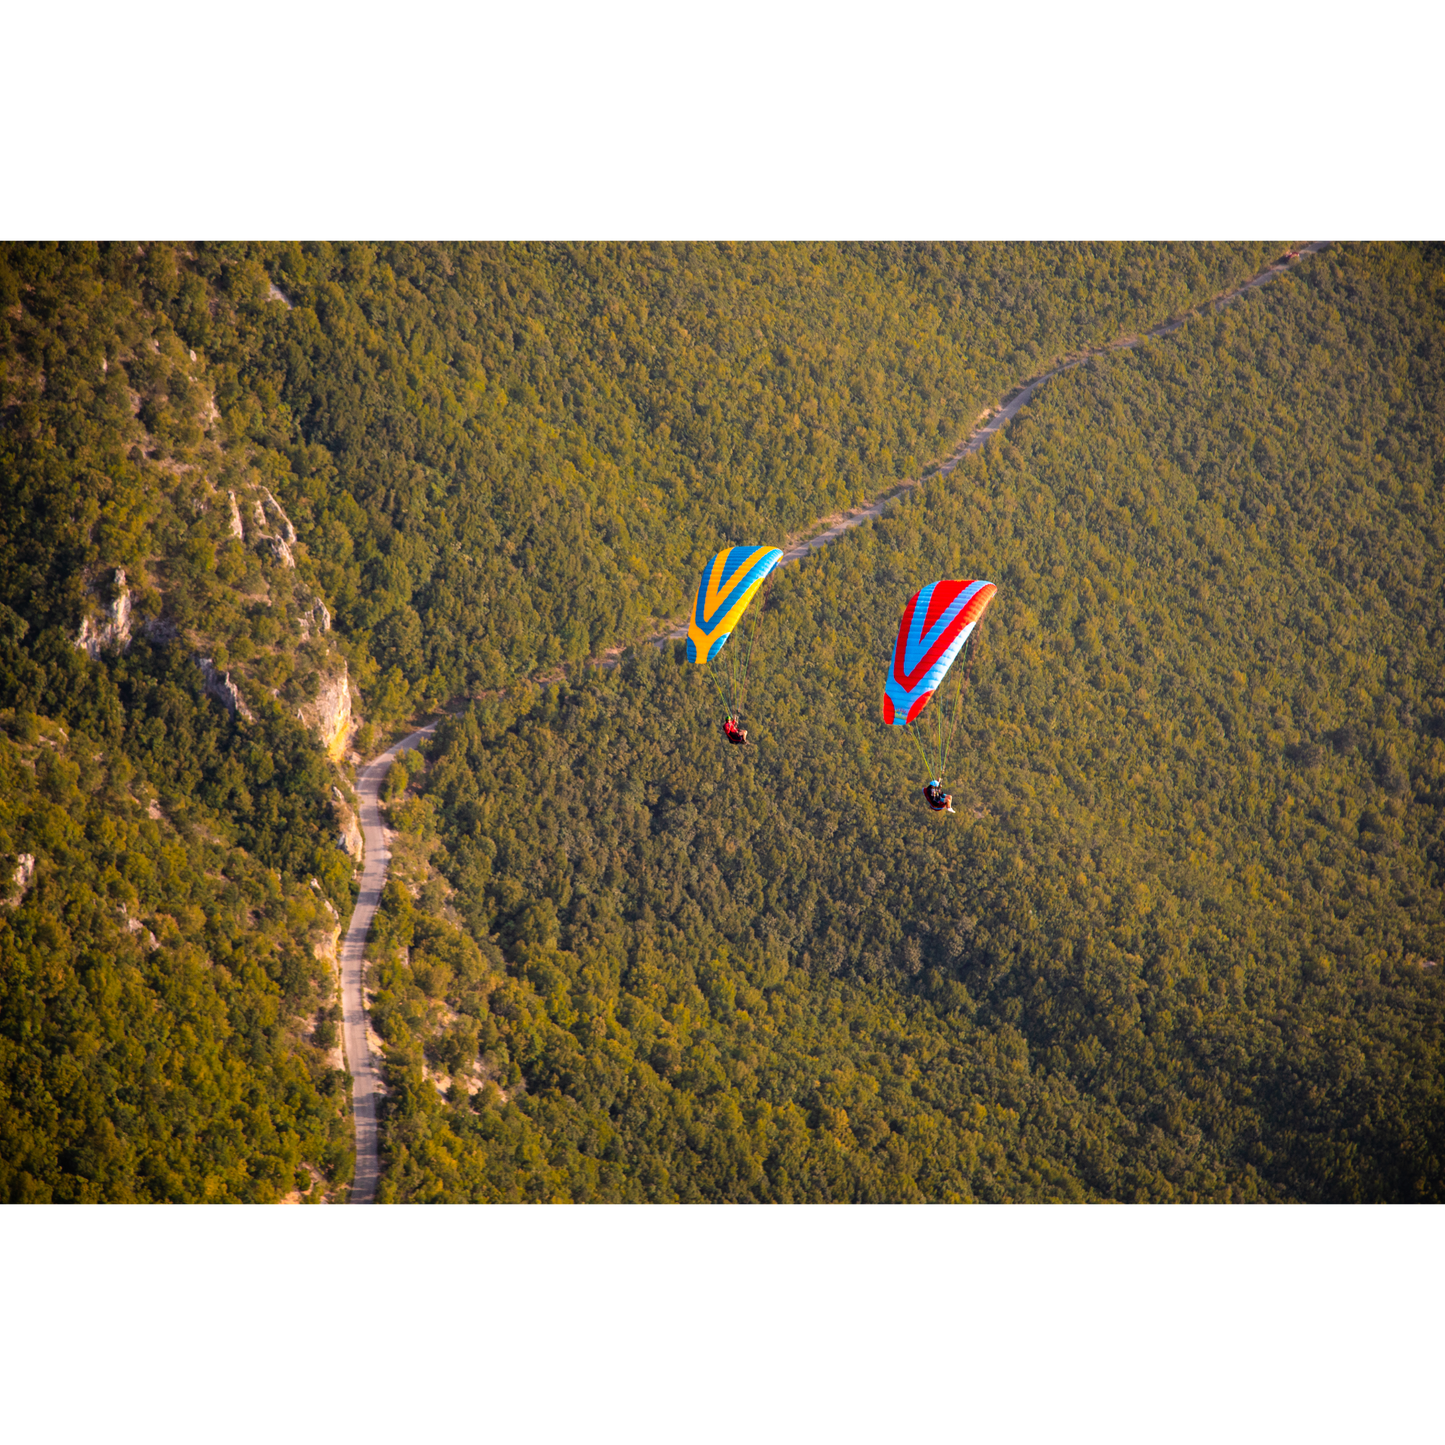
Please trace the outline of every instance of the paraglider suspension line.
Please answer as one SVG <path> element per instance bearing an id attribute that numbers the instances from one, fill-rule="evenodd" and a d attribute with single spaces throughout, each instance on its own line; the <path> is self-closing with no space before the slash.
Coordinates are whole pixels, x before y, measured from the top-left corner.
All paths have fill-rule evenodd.
<path id="1" fill-rule="evenodd" d="M 750 674 L 752 653 L 758 634 L 761 630 L 769 591 L 774 573 L 770 572 L 757 598 L 754 625 L 750 633 L 748 647 L 742 671 L 743 687 L 745 700 L 746 685 Z"/>
<path id="2" fill-rule="evenodd" d="M 735 717 L 730 701 L 717 675 L 724 670 L 720 666 L 714 667 L 705 665 L 704 669 L 708 674 L 718 695 L 727 716 Z"/>
<path id="3" fill-rule="evenodd" d="M 955 692 L 955 708 L 952 723 L 948 731 L 946 743 L 942 734 L 943 718 L 940 714 L 940 768 L 946 770 L 948 756 L 951 751 L 961 720 L 965 695 L 971 685 L 975 654 L 978 646 L 979 632 L 975 631 L 969 641 L 967 658 L 962 678 Z M 939 775 L 942 779 L 945 775 L 942 770 Z"/>
<path id="4" fill-rule="evenodd" d="M 902 730 L 909 736 L 918 752 L 925 774 L 932 776 L 931 770 L 932 766 L 926 750 L 914 727 L 905 723 Z"/>
<path id="5" fill-rule="evenodd" d="M 724 651 L 727 661 L 724 666 L 722 654 L 717 660 L 728 681 L 726 695 L 718 684 L 719 695 L 729 715 L 740 722 L 747 694 L 752 655 L 762 623 L 762 617 L 773 576 L 770 572 L 756 600 L 755 615 L 745 651 L 740 646 L 725 644 Z M 727 642 L 732 644 L 734 640 L 731 636 Z"/>

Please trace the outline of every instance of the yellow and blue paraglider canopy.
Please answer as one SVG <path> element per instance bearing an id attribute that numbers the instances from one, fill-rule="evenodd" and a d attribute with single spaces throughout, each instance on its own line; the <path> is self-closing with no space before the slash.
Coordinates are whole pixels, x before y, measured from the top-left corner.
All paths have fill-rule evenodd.
<path id="1" fill-rule="evenodd" d="M 688 628 L 686 648 L 688 660 L 701 665 L 717 656 L 738 624 L 745 610 L 783 555 L 779 549 L 761 546 L 733 548 L 717 554 L 703 570 Z"/>

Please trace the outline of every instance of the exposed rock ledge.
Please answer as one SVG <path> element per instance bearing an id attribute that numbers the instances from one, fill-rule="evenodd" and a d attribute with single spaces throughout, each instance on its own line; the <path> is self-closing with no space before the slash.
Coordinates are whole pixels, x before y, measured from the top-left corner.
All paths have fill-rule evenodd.
<path id="1" fill-rule="evenodd" d="M 294 528 L 286 514 L 269 489 L 260 487 L 266 511 L 270 512 L 279 520 L 285 541 L 290 545 L 294 545 L 298 539 Z"/>
<path id="2" fill-rule="evenodd" d="M 313 599 L 311 607 L 300 612 L 298 619 L 299 629 L 303 635 L 308 635 L 313 622 L 321 633 L 329 632 L 331 628 L 331 615 L 323 600 L 317 597 Z"/>
<path id="3" fill-rule="evenodd" d="M 11 879 L 12 890 L 4 900 L 5 906 L 13 908 L 19 906 L 28 890 L 34 875 L 36 862 L 34 855 L 29 853 L 18 854 L 17 865 Z"/>
<path id="4" fill-rule="evenodd" d="M 310 885 L 318 894 L 330 917 L 330 925 L 318 939 L 313 929 L 313 953 L 317 960 L 326 963 L 334 976 L 339 968 L 339 947 L 342 931 L 338 914 L 333 904 L 322 893 L 318 882 L 313 878 Z"/>
<path id="5" fill-rule="evenodd" d="M 92 659 L 99 659 L 102 651 L 118 647 L 122 652 L 129 646 L 132 636 L 132 614 L 131 596 L 124 569 L 116 569 L 114 576 L 115 596 L 100 619 L 92 615 L 84 618 L 75 642 L 76 647 L 87 652 Z"/>
<path id="6" fill-rule="evenodd" d="M 352 723 L 352 702 L 349 683 L 349 669 L 343 660 L 340 673 L 322 681 L 316 700 L 299 710 L 298 717 L 308 726 L 312 728 L 333 761 L 339 762 L 344 754 Z"/>
<path id="7" fill-rule="evenodd" d="M 270 490 L 261 485 L 258 489 L 259 495 L 252 497 L 252 506 L 256 523 L 257 543 L 268 547 L 278 562 L 288 568 L 295 568 L 294 556 L 291 549 L 297 542 L 296 530 Z M 268 531 L 267 512 L 279 525 L 279 535 Z M 239 514 L 235 525 L 239 525 Z"/>
<path id="8" fill-rule="evenodd" d="M 355 814 L 339 788 L 333 786 L 333 811 L 339 826 L 337 845 L 359 864 L 363 860 L 364 850 L 363 836 Z"/>
<path id="9" fill-rule="evenodd" d="M 142 946 L 149 952 L 155 951 L 160 945 L 154 934 L 141 923 L 139 919 L 131 917 L 128 909 L 125 905 L 121 905 L 120 910 L 122 925 L 127 933 L 132 935 L 143 934 Z"/>
<path id="10" fill-rule="evenodd" d="M 101 653 L 110 650 L 127 651 L 136 632 L 136 613 L 124 569 L 116 569 L 113 578 L 115 597 L 105 608 L 102 616 L 88 615 L 83 621 L 73 644 L 85 652 L 94 660 L 99 660 Z M 173 641 L 179 635 L 175 625 L 161 617 L 146 617 L 140 621 L 139 632 L 154 643 L 164 644 Z"/>
<path id="11" fill-rule="evenodd" d="M 229 671 L 222 673 L 216 670 L 211 658 L 197 658 L 197 664 L 202 670 L 205 693 L 220 702 L 234 715 L 239 715 L 247 721 L 254 721 L 254 715 L 246 704 L 238 687 L 232 680 Z"/>

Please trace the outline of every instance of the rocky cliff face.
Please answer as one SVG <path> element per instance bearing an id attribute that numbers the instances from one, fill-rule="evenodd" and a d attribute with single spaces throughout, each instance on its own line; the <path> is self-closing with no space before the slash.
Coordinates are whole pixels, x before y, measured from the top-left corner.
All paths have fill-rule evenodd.
<path id="1" fill-rule="evenodd" d="M 331 630 L 331 614 L 320 597 L 314 597 L 309 606 L 302 606 L 298 612 L 297 623 L 299 633 L 303 640 L 310 640 L 313 628 L 321 635 Z"/>
<path id="2" fill-rule="evenodd" d="M 337 844 L 359 864 L 363 861 L 364 849 L 363 835 L 355 814 L 340 789 L 333 786 L 333 810 L 338 826 Z"/>
<path id="3" fill-rule="evenodd" d="M 352 708 L 348 668 L 343 661 L 340 673 L 323 680 L 316 700 L 299 710 L 298 717 L 313 730 L 333 761 L 340 761 L 344 754 L 351 730 Z"/>
<path id="4" fill-rule="evenodd" d="M 260 489 L 266 512 L 270 513 L 278 523 L 281 534 L 288 545 L 294 545 L 298 539 L 294 528 L 286 514 L 269 490 L 263 487 Z"/>
<path id="5" fill-rule="evenodd" d="M 28 890 L 34 875 L 36 863 L 35 856 L 29 852 L 18 855 L 17 863 L 10 880 L 9 892 L 3 901 L 6 907 L 18 907 Z"/>
<path id="6" fill-rule="evenodd" d="M 215 669 L 211 658 L 198 658 L 197 663 L 203 674 L 205 693 L 226 706 L 231 713 L 239 715 L 247 721 L 254 721 L 254 715 L 246 704 L 238 687 L 232 680 L 229 671 L 222 673 Z"/>
<path id="7" fill-rule="evenodd" d="M 269 488 L 243 480 L 233 489 L 211 489 L 192 503 L 204 512 L 208 497 L 223 510 L 225 532 L 231 537 L 268 555 L 286 569 L 296 569 L 297 531 Z M 73 643 L 96 661 L 106 652 L 127 649 L 134 633 L 143 633 L 155 643 L 171 642 L 180 635 L 173 623 L 135 613 L 125 571 L 117 568 L 108 594 L 113 600 L 84 618 Z M 353 702 L 346 662 L 323 646 L 329 657 L 321 663 L 323 674 L 337 666 L 340 672 L 324 677 L 315 700 L 299 709 L 297 716 L 313 732 L 334 762 L 342 762 L 353 730 Z M 232 673 L 216 667 L 211 657 L 195 656 L 203 675 L 205 693 L 233 714 L 251 722 L 256 719 Z M 297 620 L 302 642 L 330 633 L 333 618 L 323 600 L 284 583 L 280 590 L 281 599 L 299 610 Z M 242 668 L 248 687 L 263 685 L 249 668 Z M 194 636 L 192 642 L 199 650 L 207 645 L 204 637 Z M 275 697 L 277 688 L 267 687 Z"/>
<path id="8" fill-rule="evenodd" d="M 350 854 L 360 865 L 362 856 L 366 851 L 366 845 L 361 837 L 361 826 L 340 788 L 331 787 L 331 810 L 337 820 L 337 846 L 344 854 Z"/>
<path id="9" fill-rule="evenodd" d="M 160 945 L 153 932 L 144 926 L 140 920 L 131 916 L 128 908 L 122 904 L 119 910 L 123 926 L 128 934 L 144 936 L 140 941 L 148 952 L 154 952 Z"/>
<path id="10" fill-rule="evenodd" d="M 125 650 L 129 646 L 132 635 L 132 615 L 131 596 L 124 569 L 116 569 L 113 581 L 115 596 L 100 617 L 87 616 L 83 621 L 74 644 L 94 659 L 98 659 L 103 651 L 111 649 Z"/>
<path id="11" fill-rule="evenodd" d="M 319 938 L 313 930 L 313 954 L 318 960 L 329 964 L 333 976 L 339 972 L 339 946 L 342 932 L 338 912 L 324 895 L 321 899 L 329 916 L 329 927 Z M 320 889 L 313 879 L 312 886 L 319 894 Z"/>
<path id="12" fill-rule="evenodd" d="M 251 500 L 257 545 L 266 547 L 280 564 L 288 568 L 295 568 L 294 554 L 291 549 L 297 542 L 296 530 L 268 488 L 260 487 Z M 243 537 L 239 508 L 232 492 L 231 497 L 232 519 L 231 529 L 234 536 Z M 271 530 L 271 523 L 275 523 L 275 531 Z"/>

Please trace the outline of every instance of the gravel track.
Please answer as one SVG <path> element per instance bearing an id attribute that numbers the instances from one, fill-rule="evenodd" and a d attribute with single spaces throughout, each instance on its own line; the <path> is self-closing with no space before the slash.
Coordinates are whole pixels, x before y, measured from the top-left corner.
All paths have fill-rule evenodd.
<path id="1" fill-rule="evenodd" d="M 393 761 L 400 753 L 415 748 L 436 727 L 435 722 L 406 736 L 363 767 L 358 780 L 366 858 L 360 893 L 342 948 L 343 1040 L 351 1075 L 356 1141 L 356 1171 L 349 1201 L 353 1203 L 373 1203 L 379 1174 L 377 1102 L 384 1090 L 370 1045 L 364 990 L 364 953 L 374 914 L 387 878 L 390 856 L 379 806 L 379 792 Z M 930 477 L 949 473 L 1006 426 L 1048 380 L 1097 357 L 1173 333 L 1191 317 L 1187 316 L 1163 323 L 1140 335 L 1124 337 L 1104 346 L 1065 356 L 1047 371 L 1027 379 L 983 415 L 965 440 L 928 476 L 909 479 L 876 500 L 813 524 L 820 529 L 785 547 L 779 567 L 799 562 L 855 527 L 880 516 L 904 494 L 924 484 Z M 1268 283 L 1305 258 L 1327 249 L 1329 242 L 1311 242 L 1300 247 L 1289 260 L 1276 263 L 1205 305 L 1216 312 L 1248 292 Z M 624 648 L 615 646 L 585 665 L 611 669 L 619 664 Z M 658 647 L 686 637 L 686 621 L 647 640 Z M 535 680 L 549 681 L 566 674 L 565 670 Z"/>

